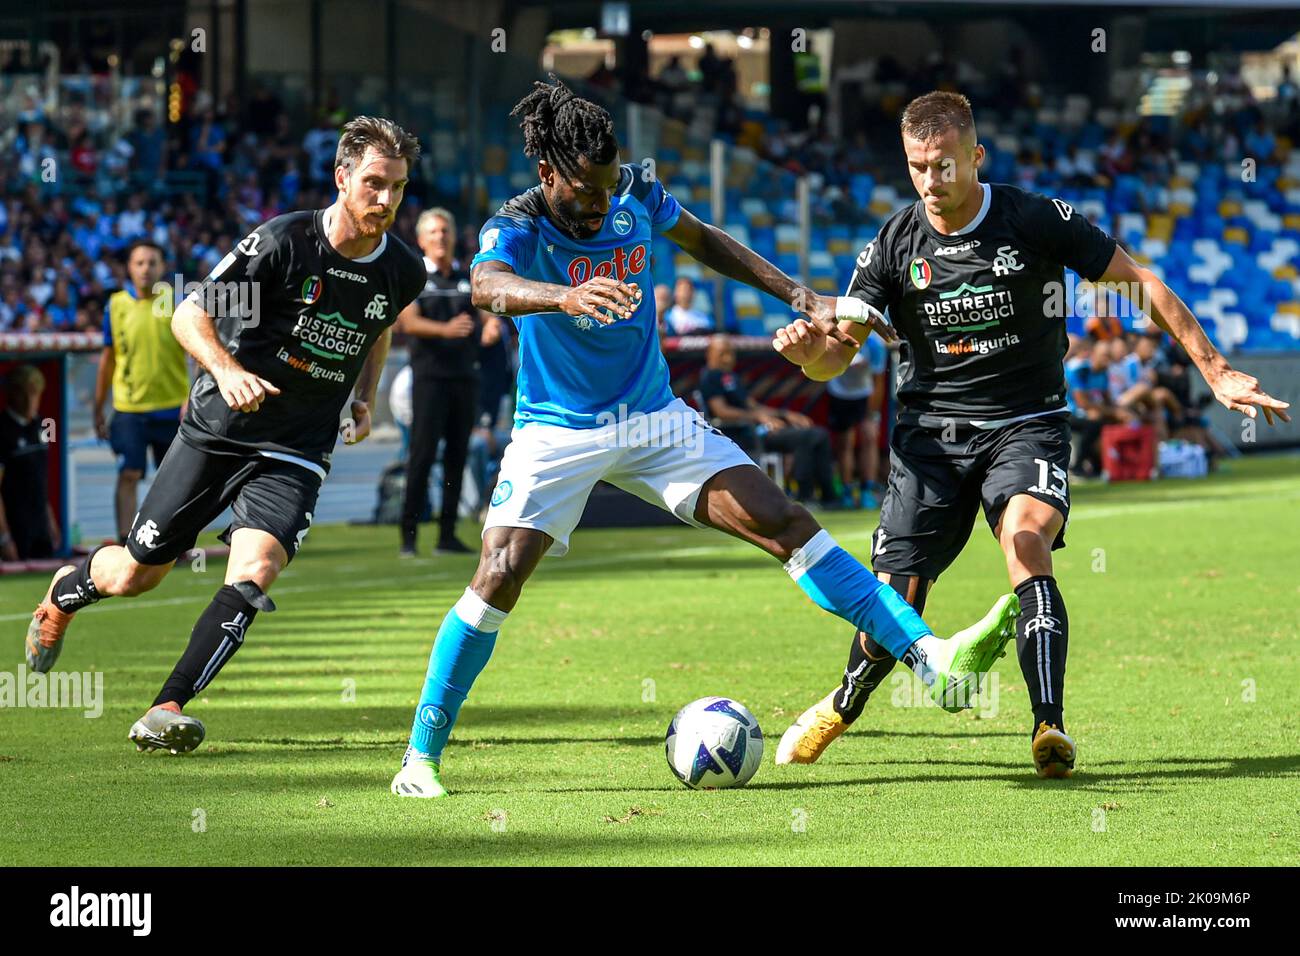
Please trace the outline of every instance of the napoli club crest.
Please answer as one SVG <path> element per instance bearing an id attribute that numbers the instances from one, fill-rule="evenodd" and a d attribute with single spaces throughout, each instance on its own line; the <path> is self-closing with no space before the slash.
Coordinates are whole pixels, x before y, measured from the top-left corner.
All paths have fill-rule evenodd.
<path id="1" fill-rule="evenodd" d="M 626 236 L 632 231 L 635 221 L 633 215 L 629 212 L 625 210 L 620 210 L 614 216 L 612 220 L 612 227 L 616 234 L 622 236 Z"/>
<path id="2" fill-rule="evenodd" d="M 513 490 L 512 483 L 508 480 L 504 480 L 499 483 L 495 489 L 491 498 L 491 505 L 498 506 L 502 504 L 510 498 Z"/>
<path id="3" fill-rule="evenodd" d="M 421 724 L 434 730 L 439 730 L 448 725 L 448 718 L 446 713 L 440 708 L 432 704 L 422 707 L 419 713 L 419 720 Z"/>

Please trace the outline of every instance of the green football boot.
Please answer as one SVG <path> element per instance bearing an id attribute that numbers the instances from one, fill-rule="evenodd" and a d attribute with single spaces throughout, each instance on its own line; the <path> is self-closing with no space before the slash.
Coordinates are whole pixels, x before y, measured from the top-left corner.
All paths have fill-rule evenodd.
<path id="1" fill-rule="evenodd" d="M 408 747 L 401 769 L 393 779 L 389 789 L 397 796 L 429 799 L 447 797 L 448 792 L 440 781 L 440 764 L 428 757 L 418 753 Z"/>
<path id="2" fill-rule="evenodd" d="M 1006 594 L 998 599 L 990 611 L 978 622 L 939 644 L 941 649 L 929 655 L 924 663 L 934 675 L 928 690 L 932 699 L 947 712 L 955 713 L 972 707 L 979 693 L 984 675 L 991 670 L 997 659 L 1004 656 L 1006 644 L 1015 637 L 1015 622 L 1020 611 L 1019 600 L 1015 594 Z"/>

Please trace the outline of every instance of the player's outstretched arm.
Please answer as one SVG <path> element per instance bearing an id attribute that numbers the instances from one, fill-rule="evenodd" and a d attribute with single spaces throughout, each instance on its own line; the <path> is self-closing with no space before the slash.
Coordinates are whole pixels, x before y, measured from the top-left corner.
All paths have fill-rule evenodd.
<path id="1" fill-rule="evenodd" d="M 608 277 L 594 277 L 581 285 L 573 287 L 527 279 L 520 276 L 505 262 L 490 260 L 475 265 L 472 274 L 472 302 L 475 307 L 497 315 L 524 315 L 549 312 L 562 312 L 573 317 L 590 316 L 605 325 L 630 317 L 636 309 L 637 287 Z"/>
<path id="2" fill-rule="evenodd" d="M 174 337 L 190 356 L 212 375 L 229 407 L 245 412 L 255 412 L 268 395 L 278 395 L 281 391 L 269 382 L 243 368 L 226 349 L 218 337 L 213 319 L 203 308 L 187 298 L 173 313 L 171 327 Z"/>
<path id="3" fill-rule="evenodd" d="M 735 279 L 776 297 L 807 317 L 828 339 L 856 347 L 856 343 L 836 322 L 836 298 L 821 295 L 795 281 L 776 266 L 715 226 L 703 222 L 683 208 L 675 225 L 663 234 L 698 261 L 724 276 Z"/>
<path id="4" fill-rule="evenodd" d="M 1288 403 L 1275 399 L 1262 390 L 1256 378 L 1232 368 L 1228 361 L 1211 343 L 1194 315 L 1172 290 L 1156 275 L 1136 262 L 1122 248 L 1116 247 L 1110 263 L 1098 282 L 1118 286 L 1120 292 L 1132 301 L 1135 295 L 1140 299 L 1135 304 L 1149 315 L 1157 325 L 1172 336 L 1189 355 L 1222 405 L 1254 419 L 1261 409 L 1268 423 L 1272 426 L 1275 416 L 1289 423 Z"/>

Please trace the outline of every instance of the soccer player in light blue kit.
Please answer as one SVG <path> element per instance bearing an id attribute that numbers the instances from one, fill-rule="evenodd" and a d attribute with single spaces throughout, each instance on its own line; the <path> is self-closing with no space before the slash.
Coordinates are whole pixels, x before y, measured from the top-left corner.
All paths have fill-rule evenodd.
<path id="1" fill-rule="evenodd" d="M 936 701 L 948 711 L 968 707 L 979 682 L 1014 634 L 1017 599 L 1005 594 L 983 620 L 948 640 L 938 639 L 906 601 L 840 547 L 803 507 L 789 500 L 735 444 L 711 427 L 670 391 L 667 366 L 659 345 L 650 271 L 652 236 L 660 232 L 703 264 L 783 300 L 838 341 L 837 320 L 856 318 L 892 339 L 892 328 L 854 309 L 853 302 L 816 295 L 719 229 L 696 219 L 641 167 L 621 164 L 610 114 L 556 82 L 540 83 L 511 112 L 522 117 L 526 154 L 537 159 L 540 184 L 507 203 L 484 225 L 471 271 L 474 306 L 515 318 L 521 335 L 516 421 L 483 529 L 480 563 L 470 585 L 444 619 L 436 637 L 403 766 L 390 785 L 395 795 L 426 798 L 446 796 L 439 769 L 443 750 L 467 694 L 491 655 L 499 631 L 543 554 L 563 555 L 594 484 L 601 479 L 670 511 L 688 525 L 714 528 L 752 543 L 775 557 L 814 603 L 865 631 L 918 674 Z"/>

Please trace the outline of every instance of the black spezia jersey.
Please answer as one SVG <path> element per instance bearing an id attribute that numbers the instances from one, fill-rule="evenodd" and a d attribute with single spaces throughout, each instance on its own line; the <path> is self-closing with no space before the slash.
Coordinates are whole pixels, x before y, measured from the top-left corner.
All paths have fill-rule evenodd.
<path id="1" fill-rule="evenodd" d="M 324 227 L 324 210 L 291 212 L 265 222 L 236 246 L 202 283 L 200 304 L 215 318 L 219 338 L 240 364 L 280 389 L 280 395 L 268 395 L 257 412 L 245 413 L 228 407 L 210 373 L 202 373 L 193 386 L 180 434 L 192 445 L 214 452 L 267 452 L 291 454 L 326 466 L 338 435 L 338 420 L 373 344 L 423 288 L 426 274 L 421 258 L 398 238 L 385 234 L 375 252 L 358 260 L 344 257 L 329 244 Z"/>
<path id="2" fill-rule="evenodd" d="M 1065 266 L 1091 281 L 1103 274 L 1115 250 L 1115 242 L 1066 203 L 1006 185 L 985 185 L 986 199 L 980 215 L 959 235 L 943 236 L 930 225 L 920 201 L 892 216 L 860 254 L 848 292 L 881 313 L 887 310 L 902 339 L 898 392 L 901 422 L 940 426 L 946 420 L 977 425 L 1064 408 L 1066 396 L 1063 361 L 1067 346 L 1065 318 L 1073 290 L 1065 284 Z"/>

